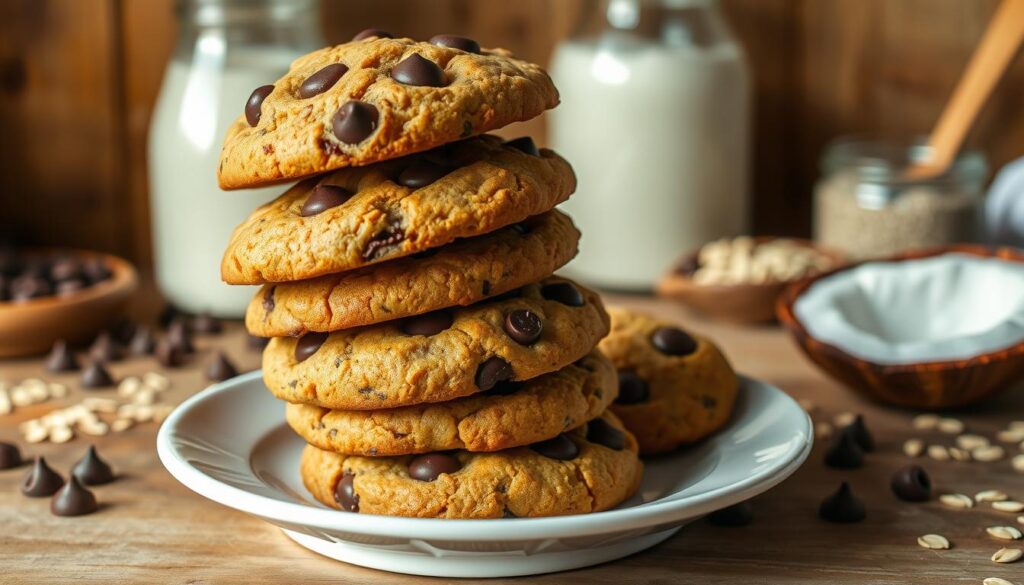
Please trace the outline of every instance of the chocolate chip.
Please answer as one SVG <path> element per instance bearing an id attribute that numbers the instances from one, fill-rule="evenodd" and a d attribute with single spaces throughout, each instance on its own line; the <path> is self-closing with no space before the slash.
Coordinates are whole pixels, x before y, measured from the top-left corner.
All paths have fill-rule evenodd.
<path id="1" fill-rule="evenodd" d="M 47 497 L 52 495 L 58 491 L 64 484 L 63 478 L 51 468 L 47 464 L 43 457 L 36 457 L 34 461 L 33 466 L 22 482 L 21 490 L 24 495 L 30 497 Z"/>
<path id="2" fill-rule="evenodd" d="M 88 281 L 93 285 L 111 278 L 113 274 L 106 260 L 101 257 L 92 257 L 83 261 L 82 265 L 83 271 Z"/>
<path id="3" fill-rule="evenodd" d="M 13 301 L 17 303 L 29 301 L 34 299 L 52 294 L 52 288 L 49 282 L 44 278 L 30 274 L 26 274 L 18 277 L 12 280 L 9 287 L 10 296 Z"/>
<path id="4" fill-rule="evenodd" d="M 899 499 L 912 502 L 921 502 L 928 501 L 931 497 L 932 484 L 929 476 L 924 469 L 916 465 L 911 465 L 902 468 L 893 475 L 891 481 L 891 489 Z"/>
<path id="5" fill-rule="evenodd" d="M 500 382 L 513 378 L 513 370 L 510 364 L 502 358 L 494 356 L 483 362 L 479 367 L 475 377 L 475 381 L 478 388 L 482 391 L 487 391 L 492 389 Z"/>
<path id="6" fill-rule="evenodd" d="M 745 501 L 715 511 L 708 515 L 708 520 L 711 524 L 719 526 L 738 527 L 750 524 L 753 518 L 753 510 L 749 501 Z"/>
<path id="7" fill-rule="evenodd" d="M 348 201 L 355 193 L 336 185 L 318 185 L 308 197 L 302 207 L 300 213 L 301 217 L 310 217 L 332 208 L 339 206 Z"/>
<path id="8" fill-rule="evenodd" d="M 414 189 L 422 188 L 431 184 L 451 172 L 451 168 L 424 159 L 420 159 L 402 171 L 398 178 L 398 183 L 403 186 Z"/>
<path id="9" fill-rule="evenodd" d="M 541 287 L 541 295 L 546 299 L 555 301 L 568 306 L 579 307 L 584 305 L 584 297 L 578 288 L 569 282 L 556 282 L 558 283 L 546 284 Z"/>
<path id="10" fill-rule="evenodd" d="M 335 63 L 326 66 L 311 75 L 302 82 L 297 92 L 298 96 L 303 99 L 313 97 L 322 93 L 334 86 L 337 82 L 349 69 L 346 65 L 339 63 Z"/>
<path id="11" fill-rule="evenodd" d="M 76 477 L 72 476 L 67 484 L 55 494 L 51 502 L 51 513 L 57 516 L 68 517 L 85 515 L 97 511 L 98 505 L 94 494 L 82 485 Z"/>
<path id="12" fill-rule="evenodd" d="M 832 443 L 825 453 L 825 464 L 830 467 L 840 469 L 853 469 L 861 467 L 863 463 L 863 452 L 849 428 L 845 428 L 837 434 Z"/>
<path id="13" fill-rule="evenodd" d="M 192 340 L 192 334 L 187 322 L 183 317 L 177 317 L 172 321 L 168 327 L 166 339 L 175 347 L 183 353 L 188 354 L 194 353 L 195 349 Z"/>
<path id="14" fill-rule="evenodd" d="M 297 340 L 294 351 L 294 356 L 297 362 L 303 362 L 318 351 L 327 339 L 329 334 L 325 332 L 308 332 Z"/>
<path id="15" fill-rule="evenodd" d="M 81 385 L 85 388 L 100 388 L 113 386 L 115 381 L 100 361 L 92 361 L 83 372 L 80 378 Z"/>
<path id="16" fill-rule="evenodd" d="M 49 273 L 52 280 L 59 282 L 75 279 L 81 281 L 84 275 L 81 261 L 74 257 L 70 256 L 67 256 L 56 259 L 50 267 Z"/>
<path id="17" fill-rule="evenodd" d="M 355 493 L 354 486 L 354 474 L 345 471 L 335 488 L 334 493 L 335 500 L 343 510 L 351 512 L 359 512 L 359 496 Z"/>
<path id="18" fill-rule="evenodd" d="M 575 458 L 579 452 L 578 446 L 563 433 L 551 439 L 533 444 L 529 447 L 536 452 L 546 457 L 559 460 L 570 460 Z"/>
<path id="19" fill-rule="evenodd" d="M 504 330 L 513 340 L 522 345 L 531 345 L 539 339 L 543 330 L 543 322 L 537 314 L 527 309 L 517 309 L 508 313 L 504 321 Z"/>
<path id="20" fill-rule="evenodd" d="M 539 150 L 531 137 L 525 136 L 505 142 L 505 146 L 507 146 L 533 156 L 540 156 Z"/>
<path id="21" fill-rule="evenodd" d="M 248 123 L 251 127 L 255 127 L 259 123 L 262 113 L 261 111 L 263 102 L 266 98 L 274 89 L 274 85 L 265 85 L 257 88 L 252 92 L 245 105 L 245 116 Z"/>
<path id="22" fill-rule="evenodd" d="M 221 321 L 207 312 L 202 312 L 191 321 L 191 331 L 195 333 L 207 335 L 220 334 L 223 330 L 223 325 Z"/>
<path id="23" fill-rule="evenodd" d="M 386 249 L 403 241 L 405 237 L 399 226 L 392 225 L 392 226 L 376 234 L 368 243 L 363 255 L 364 260 L 371 260 L 380 257 Z"/>
<path id="24" fill-rule="evenodd" d="M 222 351 L 217 354 L 207 367 L 206 376 L 209 380 L 219 382 L 232 378 L 238 375 L 237 369 Z"/>
<path id="25" fill-rule="evenodd" d="M 433 481 L 439 477 L 442 473 L 451 474 L 460 470 L 462 466 L 458 459 L 451 455 L 443 453 L 432 453 L 418 456 L 411 460 L 408 466 L 408 473 L 410 477 L 417 480 L 426 482 Z"/>
<path id="26" fill-rule="evenodd" d="M 158 317 L 158 322 L 161 328 L 165 329 L 169 327 L 170 325 L 181 313 L 177 307 L 169 303 L 164 306 Z"/>
<path id="27" fill-rule="evenodd" d="M 250 334 L 248 337 L 247 344 L 250 349 L 257 350 L 261 350 L 265 348 L 268 344 L 270 340 L 269 338 L 252 335 Z M 264 306 L 266 309 L 266 301 L 264 301 Z"/>
<path id="28" fill-rule="evenodd" d="M 639 377 L 636 373 L 628 371 L 621 371 L 618 373 L 619 385 L 619 393 L 615 403 L 624 405 L 640 403 L 647 400 L 649 396 L 649 387 L 646 381 Z"/>
<path id="29" fill-rule="evenodd" d="M 55 287 L 55 293 L 57 296 L 64 297 L 74 294 L 86 288 L 87 284 L 84 280 L 76 279 L 71 279 L 58 282 Z"/>
<path id="30" fill-rule="evenodd" d="M 89 349 L 89 356 L 92 360 L 105 363 L 115 361 L 119 361 L 123 356 L 123 351 L 118 342 L 113 339 L 109 332 L 103 330 L 96 338 Z"/>
<path id="31" fill-rule="evenodd" d="M 391 74 L 393 79 L 405 85 L 437 87 L 442 87 L 447 84 L 444 72 L 437 64 L 418 54 L 414 53 L 393 67 Z"/>
<path id="32" fill-rule="evenodd" d="M 76 463 L 71 472 L 72 476 L 80 481 L 83 485 L 100 485 L 112 482 L 115 478 L 115 474 L 109 464 L 100 458 L 97 453 L 94 446 L 89 446 L 85 455 Z"/>
<path id="33" fill-rule="evenodd" d="M 369 28 L 361 31 L 354 36 L 351 40 L 356 41 L 374 37 L 379 38 L 393 38 L 392 34 L 383 30 L 375 28 Z"/>
<path id="34" fill-rule="evenodd" d="M 825 520 L 838 523 L 849 523 L 863 521 L 866 517 L 866 512 L 863 504 L 853 493 L 847 482 L 843 482 L 838 490 L 822 502 L 819 509 L 819 516 Z"/>
<path id="35" fill-rule="evenodd" d="M 185 353 L 169 339 L 165 337 L 156 344 L 155 351 L 155 356 L 158 362 L 165 368 L 175 368 L 184 364 L 185 360 Z"/>
<path id="36" fill-rule="evenodd" d="M 361 142 L 373 133 L 377 127 L 379 116 L 377 108 L 370 104 L 359 101 L 349 101 L 340 107 L 333 118 L 332 125 L 334 136 L 343 143 L 354 144 Z"/>
<path id="37" fill-rule="evenodd" d="M 449 328 L 453 322 L 453 317 L 451 313 L 447 311 L 442 310 L 403 319 L 400 325 L 401 331 L 407 335 L 413 335 L 432 336 Z"/>
<path id="38" fill-rule="evenodd" d="M 866 426 L 862 415 L 857 415 L 853 422 L 846 427 L 862 451 L 867 452 L 872 452 L 875 448 L 875 444 L 872 436 Z"/>
<path id="39" fill-rule="evenodd" d="M 4 442 L 0 441 L 0 470 L 10 469 L 22 465 L 23 461 L 18 446 L 12 443 Z"/>
<path id="40" fill-rule="evenodd" d="M 436 35 L 428 41 L 433 45 L 455 49 L 470 53 L 479 54 L 481 50 L 480 45 L 474 40 L 464 37 L 452 35 Z"/>
<path id="41" fill-rule="evenodd" d="M 626 440 L 625 434 L 619 429 L 615 427 L 602 418 L 598 418 L 592 420 L 587 423 L 587 440 L 614 450 L 622 450 L 625 446 Z"/>
<path id="42" fill-rule="evenodd" d="M 56 372 L 77 371 L 80 367 L 73 350 L 69 346 L 66 341 L 62 339 L 58 339 L 54 344 L 52 349 L 46 360 L 46 369 L 51 372 Z"/>
<path id="43" fill-rule="evenodd" d="M 673 327 L 660 327 L 651 335 L 651 341 L 655 348 L 667 355 L 680 356 L 688 355 L 696 351 L 697 345 L 696 341 L 688 334 L 680 329 Z"/>
<path id="44" fill-rule="evenodd" d="M 141 325 L 134 333 L 129 343 L 129 351 L 134 355 L 139 356 L 152 354 L 155 348 L 155 340 L 151 330 L 147 327 Z"/>

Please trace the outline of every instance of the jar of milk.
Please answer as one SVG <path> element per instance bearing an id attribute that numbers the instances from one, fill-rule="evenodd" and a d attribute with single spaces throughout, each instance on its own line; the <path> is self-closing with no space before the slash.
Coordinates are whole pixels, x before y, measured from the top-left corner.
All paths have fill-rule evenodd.
<path id="1" fill-rule="evenodd" d="M 600 287 L 630 290 L 648 290 L 675 259 L 709 241 L 744 234 L 748 228 L 748 167 L 750 124 L 750 79 L 744 54 L 730 33 L 714 0 L 605 0 L 583 13 L 576 33 L 556 48 L 551 69 L 563 103 L 550 114 L 551 145 L 573 165 L 578 177 L 578 192 L 565 206 L 585 235 L 578 257 L 566 268 L 568 273 Z"/>
<path id="2" fill-rule="evenodd" d="M 284 186 L 228 192 L 218 189 L 216 175 L 222 141 L 229 124 L 242 114 L 246 100 L 255 88 L 273 82 L 286 72 L 293 59 L 323 45 L 318 26 L 319 0 L 178 0 L 177 9 L 179 29 L 176 49 L 167 67 L 150 128 L 148 158 L 156 276 L 161 291 L 170 302 L 189 312 L 207 311 L 222 317 L 241 317 L 256 287 L 230 287 L 221 282 L 219 264 L 230 233 L 254 208 L 284 191 Z"/>

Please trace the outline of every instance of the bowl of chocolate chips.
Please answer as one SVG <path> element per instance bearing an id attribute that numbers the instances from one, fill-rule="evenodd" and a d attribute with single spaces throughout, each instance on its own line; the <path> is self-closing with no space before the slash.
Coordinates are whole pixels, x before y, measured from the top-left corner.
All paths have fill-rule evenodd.
<path id="1" fill-rule="evenodd" d="M 32 355 L 46 352 L 57 339 L 65 339 L 72 343 L 89 341 L 100 329 L 113 325 L 122 314 L 137 284 L 137 273 L 130 263 L 117 257 L 96 252 L 67 249 L 32 249 L 0 248 L 0 358 Z"/>

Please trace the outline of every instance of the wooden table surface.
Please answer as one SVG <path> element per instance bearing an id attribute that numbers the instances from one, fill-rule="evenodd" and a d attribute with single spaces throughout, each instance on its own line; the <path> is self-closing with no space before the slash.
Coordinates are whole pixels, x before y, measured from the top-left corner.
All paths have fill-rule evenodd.
<path id="1" fill-rule="evenodd" d="M 956 512 L 937 503 L 909 504 L 897 501 L 887 487 L 892 472 L 909 462 L 899 448 L 905 438 L 922 435 L 910 429 L 911 413 L 879 407 L 855 397 L 815 370 L 778 327 L 744 328 L 706 322 L 673 305 L 644 297 L 615 297 L 608 301 L 649 310 L 716 338 L 738 370 L 767 381 L 818 405 L 815 420 L 828 420 L 838 412 L 863 412 L 879 446 L 861 470 L 835 471 L 822 465 L 823 445 L 816 446 L 805 466 L 779 486 L 754 500 L 755 522 L 743 528 L 716 527 L 699 520 L 659 546 L 613 563 L 560 574 L 518 579 L 496 579 L 492 583 L 516 582 L 671 583 L 980 583 L 984 577 L 999 576 L 1024 585 L 1024 562 L 999 566 L 988 559 L 1004 543 L 985 535 L 985 526 L 1015 523 L 1015 516 L 980 507 Z M 189 583 L 422 583 L 443 581 L 372 570 L 328 560 L 299 547 L 273 526 L 199 497 L 175 481 L 160 465 L 155 452 L 155 423 L 92 440 L 122 475 L 118 482 L 95 489 L 103 509 L 89 517 L 61 518 L 50 515 L 48 499 L 28 499 L 17 488 L 27 468 L 0 471 L 0 583 Z M 1024 499 L 1024 474 L 1013 472 L 1008 459 L 995 463 L 918 461 L 930 472 L 938 490 L 971 494 L 994 487 Z M 173 387 L 166 397 L 175 403 L 206 386 L 202 371 L 214 348 L 224 349 L 244 370 L 258 367 L 259 353 L 247 348 L 240 324 L 230 324 L 224 335 L 198 339 L 199 354 L 193 365 L 171 372 Z M 958 414 L 973 431 L 992 436 L 1010 420 L 1024 418 L 1024 392 L 1011 390 L 978 409 Z M 817 519 L 817 505 L 845 479 L 868 506 L 867 521 L 852 525 L 832 525 Z M 0 362 L 0 379 L 10 383 L 34 376 L 65 382 L 73 389 L 67 401 L 76 402 L 82 395 L 75 377 L 46 375 L 40 359 Z M 66 444 L 22 445 L 24 455 L 45 455 L 55 468 L 65 474 L 90 441 L 80 437 Z M 18 440 L 17 422 L 42 415 L 58 403 L 46 403 L 0 417 L 0 440 Z M 955 545 L 948 551 L 927 551 L 916 544 L 917 535 L 934 532 L 947 536 Z M 154 360 L 140 358 L 114 364 L 111 369 L 119 377 L 157 369 Z M 933 436 L 931 440 L 951 445 L 951 437 Z"/>

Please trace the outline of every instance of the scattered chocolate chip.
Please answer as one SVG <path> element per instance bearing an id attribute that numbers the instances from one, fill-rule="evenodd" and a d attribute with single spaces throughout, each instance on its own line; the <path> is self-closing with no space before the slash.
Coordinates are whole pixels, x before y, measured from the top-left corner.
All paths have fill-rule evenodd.
<path id="1" fill-rule="evenodd" d="M 449 311 L 441 310 L 425 314 L 411 317 L 402 320 L 400 327 L 401 331 L 407 335 L 415 335 L 432 336 L 449 328 L 453 322 L 453 316 Z"/>
<path id="2" fill-rule="evenodd" d="M 533 156 L 540 156 L 539 150 L 531 137 L 525 136 L 505 142 L 505 146 L 507 146 Z"/>
<path id="3" fill-rule="evenodd" d="M 83 261 L 82 266 L 83 271 L 88 281 L 93 285 L 111 278 L 113 274 L 106 260 L 101 257 L 92 257 Z"/>
<path id="4" fill-rule="evenodd" d="M 537 341 L 541 336 L 543 329 L 543 323 L 540 317 L 535 313 L 527 309 L 517 309 L 508 313 L 504 321 L 504 330 L 513 340 L 522 345 L 531 345 Z"/>
<path id="5" fill-rule="evenodd" d="M 89 356 L 92 360 L 105 363 L 115 361 L 119 361 L 123 356 L 123 351 L 118 342 L 106 331 L 102 331 L 96 338 L 90 347 L 88 352 Z"/>
<path id="6" fill-rule="evenodd" d="M 570 282 L 558 282 L 556 283 L 546 284 L 541 287 L 541 295 L 546 299 L 558 302 L 565 305 L 575 307 L 579 307 L 584 305 L 584 297 L 578 288 Z"/>
<path id="7" fill-rule="evenodd" d="M 82 485 L 76 477 L 72 476 L 66 485 L 57 492 L 51 501 L 51 513 L 57 516 L 68 517 L 85 515 L 97 511 L 98 505 L 94 494 Z"/>
<path id="8" fill-rule="evenodd" d="M 492 389 L 500 382 L 513 378 L 513 370 L 510 363 L 499 357 L 494 356 L 483 362 L 479 367 L 475 377 L 475 381 L 478 388 L 482 391 L 487 391 Z"/>
<path id="9" fill-rule="evenodd" d="M 156 345 L 154 337 L 150 329 L 144 326 L 140 326 L 135 332 L 129 343 L 129 351 L 134 355 L 140 356 L 152 354 Z"/>
<path id="10" fill-rule="evenodd" d="M 85 369 L 80 378 L 81 385 L 85 388 L 100 388 L 113 386 L 115 382 L 113 378 L 100 361 L 92 361 Z"/>
<path id="11" fill-rule="evenodd" d="M 352 41 L 358 41 L 374 37 L 379 38 L 393 38 L 392 34 L 383 30 L 375 28 L 369 28 L 361 31 L 352 38 Z"/>
<path id="12" fill-rule="evenodd" d="M 354 490 L 354 474 L 345 471 L 335 488 L 334 493 L 335 501 L 340 505 L 343 510 L 351 512 L 359 512 L 359 497 Z"/>
<path id="13" fill-rule="evenodd" d="M 862 451 L 867 452 L 871 452 L 875 450 L 875 444 L 873 438 L 866 426 L 862 415 L 857 415 L 853 422 L 846 427 Z"/>
<path id="14" fill-rule="evenodd" d="M 191 320 L 191 331 L 198 334 L 209 335 L 219 334 L 223 332 L 223 325 L 221 321 L 207 312 L 202 312 Z"/>
<path id="15" fill-rule="evenodd" d="M 109 330 L 114 340 L 118 342 L 122 347 L 126 346 L 130 343 L 140 326 L 126 318 L 120 320 L 112 327 Z"/>
<path id="16" fill-rule="evenodd" d="M 172 321 L 168 327 L 166 338 L 172 345 L 185 354 L 189 354 L 194 353 L 195 349 L 192 340 L 192 333 L 187 321 L 182 317 L 177 317 Z"/>
<path id="17" fill-rule="evenodd" d="M 12 443 L 4 442 L 0 441 L 0 470 L 10 469 L 22 465 L 23 461 L 18 446 Z"/>
<path id="18" fill-rule="evenodd" d="M 55 295 L 62 297 L 72 295 L 86 288 L 87 284 L 83 280 L 77 279 L 71 279 L 58 282 L 55 287 Z"/>
<path id="19" fill-rule="evenodd" d="M 403 241 L 405 236 L 400 227 L 395 225 L 380 232 L 369 241 L 363 255 L 364 260 L 371 260 L 383 255 L 384 250 Z"/>
<path id="20" fill-rule="evenodd" d="M 853 469 L 861 467 L 863 463 L 863 452 L 849 428 L 844 428 L 835 437 L 832 443 L 825 453 L 825 464 L 830 467 L 840 469 Z"/>
<path id="21" fill-rule="evenodd" d="M 449 173 L 451 169 L 445 166 L 431 162 L 425 159 L 419 159 L 402 171 L 398 178 L 398 183 L 403 186 L 414 189 L 422 188 L 431 184 Z"/>
<path id="22" fill-rule="evenodd" d="M 649 388 L 648 383 L 633 372 L 627 371 L 621 371 L 618 373 L 619 385 L 619 393 L 615 403 L 624 405 L 640 403 L 646 401 L 649 396 Z"/>
<path id="23" fill-rule="evenodd" d="M 69 346 L 66 341 L 62 339 L 58 339 L 54 344 L 46 360 L 46 369 L 51 372 L 56 372 L 77 371 L 80 367 L 74 352 Z"/>
<path id="24" fill-rule="evenodd" d="M 682 356 L 692 354 L 697 348 L 697 343 L 690 335 L 680 329 L 673 327 L 660 327 L 651 335 L 651 341 L 655 348 L 667 355 Z"/>
<path id="25" fill-rule="evenodd" d="M 414 53 L 393 67 L 391 74 L 393 79 L 405 85 L 437 87 L 444 87 L 447 83 L 445 73 L 437 64 L 418 54 Z"/>
<path id="26" fill-rule="evenodd" d="M 717 510 L 708 515 L 708 520 L 711 524 L 719 526 L 738 527 L 750 524 L 753 518 L 753 508 L 749 501 L 744 501 L 728 507 Z"/>
<path id="27" fill-rule="evenodd" d="M 300 216 L 305 217 L 313 216 L 327 210 L 341 205 L 348 201 L 355 193 L 336 185 L 319 185 L 313 189 L 300 210 Z"/>
<path id="28" fill-rule="evenodd" d="M 891 479 L 891 488 L 895 495 L 902 500 L 913 502 L 921 502 L 930 500 L 932 483 L 929 476 L 924 469 L 916 465 L 909 465 L 896 472 Z"/>
<path id="29" fill-rule="evenodd" d="M 157 360 L 164 368 L 175 368 L 184 364 L 185 360 L 185 353 L 175 344 L 169 339 L 165 337 L 159 341 L 156 345 L 154 353 Z"/>
<path id="30" fill-rule="evenodd" d="M 72 256 L 64 256 L 56 259 L 50 267 L 49 274 L 51 279 L 57 282 L 75 279 L 81 281 L 84 275 L 82 263 L 79 259 Z"/>
<path id="31" fill-rule="evenodd" d="M 853 494 L 848 482 L 843 482 L 838 490 L 822 502 L 819 509 L 819 516 L 825 520 L 838 523 L 849 523 L 863 521 L 867 515 L 863 503 Z"/>
<path id="32" fill-rule="evenodd" d="M 479 54 L 481 50 L 480 45 L 474 40 L 464 37 L 452 35 L 436 35 L 428 41 L 433 45 L 455 49 L 470 53 Z"/>
<path id="33" fill-rule="evenodd" d="M 29 497 L 47 497 L 52 495 L 58 491 L 64 483 L 63 479 L 60 475 L 47 465 L 44 457 L 36 457 L 34 461 L 33 466 L 22 482 L 21 490 L 23 494 Z"/>
<path id="34" fill-rule="evenodd" d="M 621 450 L 625 447 L 626 441 L 625 434 L 619 429 L 615 427 L 602 418 L 597 418 L 587 422 L 587 440 L 614 450 Z"/>
<path id="35" fill-rule="evenodd" d="M 361 142 L 373 133 L 377 127 L 379 116 L 377 108 L 370 104 L 359 101 L 349 101 L 340 107 L 333 118 L 332 125 L 334 136 L 343 143 L 354 144 Z"/>
<path id="36" fill-rule="evenodd" d="M 26 274 L 13 279 L 9 286 L 9 292 L 11 300 L 15 302 L 25 302 L 34 299 L 52 294 L 52 288 L 46 279 L 30 274 Z"/>
<path id="37" fill-rule="evenodd" d="M 238 372 L 236 368 L 223 352 L 219 352 L 210 363 L 206 371 L 206 375 L 209 380 L 220 382 L 237 376 Z"/>
<path id="38" fill-rule="evenodd" d="M 97 453 L 94 446 L 90 445 L 87 450 L 85 455 L 76 463 L 72 470 L 71 475 L 85 485 L 100 485 L 112 482 L 116 477 L 110 465 L 100 458 Z"/>
<path id="39" fill-rule="evenodd" d="M 529 447 L 536 452 L 546 457 L 559 460 L 570 460 L 575 458 L 579 452 L 579 448 L 573 441 L 563 434 L 561 434 L 551 439 L 533 444 Z"/>
<path id="40" fill-rule="evenodd" d="M 298 339 L 294 351 L 294 356 L 297 362 L 303 362 L 318 351 L 327 339 L 329 334 L 325 332 L 308 332 Z"/>
<path id="41" fill-rule="evenodd" d="M 250 348 L 254 350 L 261 350 L 265 348 L 268 344 L 270 340 L 269 338 L 252 335 L 250 334 L 248 337 L 247 343 Z M 264 301 L 264 306 L 266 309 L 266 301 Z"/>
<path id="42" fill-rule="evenodd" d="M 451 474 L 460 470 L 462 466 L 458 459 L 451 455 L 443 453 L 431 453 L 418 456 L 411 460 L 408 466 L 408 473 L 411 478 L 421 481 L 428 482 L 433 481 L 439 477 L 442 473 Z"/>
<path id="43" fill-rule="evenodd" d="M 259 123 L 262 113 L 262 105 L 267 96 L 273 91 L 274 85 L 265 85 L 257 88 L 252 92 L 245 105 L 245 116 L 248 123 L 251 127 L 255 127 Z"/>
<path id="44" fill-rule="evenodd" d="M 313 97 L 322 93 L 334 86 L 337 82 L 349 69 L 346 65 L 339 63 L 335 63 L 326 66 L 311 75 L 302 82 L 297 92 L 298 96 L 303 99 Z"/>
<path id="45" fill-rule="evenodd" d="M 691 255 L 689 257 L 676 267 L 675 272 L 680 275 L 685 276 L 692 276 L 700 267 L 699 259 L 697 255 Z"/>
<path id="46" fill-rule="evenodd" d="M 171 323 L 178 318 L 181 313 L 173 304 L 167 303 L 161 311 L 158 317 L 158 321 L 161 328 L 165 329 L 169 327 Z"/>

